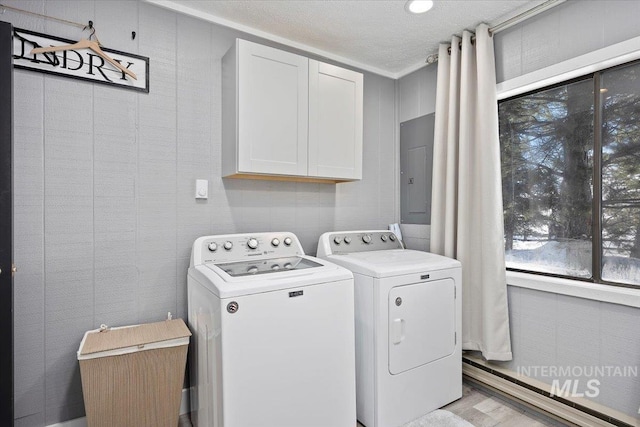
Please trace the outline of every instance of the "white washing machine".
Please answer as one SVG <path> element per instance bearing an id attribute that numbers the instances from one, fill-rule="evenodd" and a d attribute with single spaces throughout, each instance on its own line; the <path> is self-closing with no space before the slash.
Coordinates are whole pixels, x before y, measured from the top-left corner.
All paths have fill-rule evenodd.
<path id="1" fill-rule="evenodd" d="M 461 265 L 459 261 L 425 252 L 404 249 L 395 235 L 389 231 L 349 231 L 326 233 L 320 237 L 317 256 L 347 268 L 353 272 L 355 281 L 356 352 L 356 383 L 357 419 L 367 427 L 397 427 L 462 397 L 461 322 Z"/>
<path id="2" fill-rule="evenodd" d="M 193 334 L 190 352 L 192 421 L 196 427 L 354 427 L 356 421 L 355 398 L 354 315 L 353 277 L 350 271 L 326 261 L 305 255 L 295 234 L 282 232 L 227 235 L 201 237 L 194 242 L 188 276 L 188 321 Z"/>

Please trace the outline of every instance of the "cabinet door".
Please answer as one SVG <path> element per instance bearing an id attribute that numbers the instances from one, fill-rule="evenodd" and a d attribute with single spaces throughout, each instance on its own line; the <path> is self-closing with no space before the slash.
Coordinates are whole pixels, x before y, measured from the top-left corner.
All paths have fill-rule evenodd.
<path id="1" fill-rule="evenodd" d="M 308 94 L 308 58 L 242 40 L 240 40 L 238 54 L 238 172 L 295 175 L 307 175 Z"/>
<path id="2" fill-rule="evenodd" d="M 309 59 L 309 176 L 351 179 L 362 179 L 362 139 L 363 117 L 363 77 L 361 73 L 356 72 Z"/>

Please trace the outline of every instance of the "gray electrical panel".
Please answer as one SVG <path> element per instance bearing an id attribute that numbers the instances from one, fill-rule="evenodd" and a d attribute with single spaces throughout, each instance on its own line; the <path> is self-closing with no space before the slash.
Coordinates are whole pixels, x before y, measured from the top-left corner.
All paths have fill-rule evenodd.
<path id="1" fill-rule="evenodd" d="M 430 224 L 433 149 L 435 115 L 433 113 L 400 123 L 401 186 L 401 222 L 405 224 Z"/>

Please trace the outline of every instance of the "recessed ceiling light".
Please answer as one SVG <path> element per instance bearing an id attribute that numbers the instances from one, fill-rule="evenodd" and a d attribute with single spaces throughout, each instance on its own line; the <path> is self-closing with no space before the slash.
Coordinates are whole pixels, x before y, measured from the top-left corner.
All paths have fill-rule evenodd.
<path id="1" fill-rule="evenodd" d="M 405 9 L 406 11 L 414 14 L 418 14 L 426 12 L 433 7 L 433 0 L 409 0 L 405 5 Z"/>

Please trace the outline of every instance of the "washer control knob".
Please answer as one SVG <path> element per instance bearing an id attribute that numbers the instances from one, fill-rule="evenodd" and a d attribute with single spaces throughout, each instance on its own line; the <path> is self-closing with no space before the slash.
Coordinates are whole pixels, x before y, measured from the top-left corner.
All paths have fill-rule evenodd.
<path id="1" fill-rule="evenodd" d="M 344 243 L 346 244 L 350 244 L 352 240 L 351 237 L 347 236 L 345 236 L 344 239 Z"/>
<path id="2" fill-rule="evenodd" d="M 278 247 L 280 244 L 280 240 L 277 238 L 273 238 L 271 242 L 271 245 L 275 247 Z"/>
<path id="3" fill-rule="evenodd" d="M 247 242 L 247 246 L 251 249 L 256 249 L 258 246 L 258 240 L 254 238 L 250 238 Z"/>
<path id="4" fill-rule="evenodd" d="M 283 241 L 286 246 L 290 246 L 292 243 L 292 239 L 289 237 L 285 237 L 284 241 Z"/>
<path id="5" fill-rule="evenodd" d="M 271 268 L 273 271 L 277 271 L 281 269 L 280 265 L 276 264 L 273 264 L 271 267 Z"/>
<path id="6" fill-rule="evenodd" d="M 252 274 L 254 274 L 258 272 L 259 268 L 256 266 L 252 266 L 247 269 L 247 273 Z"/>
<path id="7" fill-rule="evenodd" d="M 208 247 L 209 251 L 214 252 L 217 250 L 218 246 L 215 242 L 210 242 L 208 245 Z"/>
<path id="8" fill-rule="evenodd" d="M 293 265 L 290 263 L 285 263 L 284 266 L 285 269 L 289 269 L 288 270 L 293 268 Z"/>
<path id="9" fill-rule="evenodd" d="M 342 238 L 338 236 L 337 235 L 334 239 L 334 243 L 337 245 L 338 245 L 342 242 Z"/>
<path id="10" fill-rule="evenodd" d="M 232 249 L 233 247 L 233 243 L 230 241 L 226 241 L 223 245 L 224 249 L 228 251 Z"/>
<path id="11" fill-rule="evenodd" d="M 387 235 L 383 235 L 385 234 L 381 235 L 381 240 L 384 242 L 386 242 L 388 239 Z"/>
<path id="12" fill-rule="evenodd" d="M 390 234 L 389 237 L 389 238 L 392 242 L 395 241 L 396 241 L 396 236 L 394 234 Z"/>
<path id="13" fill-rule="evenodd" d="M 366 244 L 370 244 L 372 240 L 371 235 L 367 234 L 366 234 L 362 237 L 362 241 Z"/>

